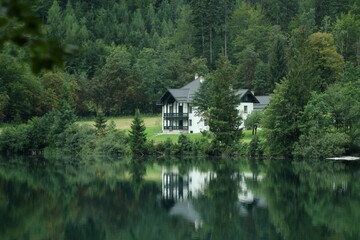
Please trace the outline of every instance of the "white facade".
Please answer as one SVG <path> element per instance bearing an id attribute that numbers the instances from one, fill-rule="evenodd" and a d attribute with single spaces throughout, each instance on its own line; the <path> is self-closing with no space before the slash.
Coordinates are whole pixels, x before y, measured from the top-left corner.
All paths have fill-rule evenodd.
<path id="1" fill-rule="evenodd" d="M 236 109 L 238 110 L 240 115 L 242 119 L 242 124 L 241 122 L 240 128 L 244 128 L 244 122 L 246 119 L 251 113 L 254 109 L 254 103 L 250 102 L 241 102 L 238 108 Z"/>
<path id="2" fill-rule="evenodd" d="M 176 89 L 169 89 L 163 96 L 160 101 L 162 105 L 162 133 L 169 133 L 178 134 L 185 133 L 199 133 L 203 131 L 210 131 L 207 120 L 196 114 L 196 109 L 191 106 L 192 98 L 204 80 L 202 77 L 197 77 L 196 79 L 182 88 Z M 252 92 L 246 89 L 240 89 L 236 90 L 241 102 L 237 109 L 242 118 L 242 123 L 240 127 L 243 128 L 245 119 L 249 116 L 254 109 L 254 103 L 260 104 L 259 102 Z"/>
<path id="3" fill-rule="evenodd" d="M 199 133 L 203 131 L 208 131 L 209 127 L 204 119 L 196 114 L 196 109 L 192 108 L 190 103 L 186 103 L 172 102 L 174 103 L 169 103 L 162 106 L 162 132 L 165 133 L 179 134 L 184 133 Z"/>

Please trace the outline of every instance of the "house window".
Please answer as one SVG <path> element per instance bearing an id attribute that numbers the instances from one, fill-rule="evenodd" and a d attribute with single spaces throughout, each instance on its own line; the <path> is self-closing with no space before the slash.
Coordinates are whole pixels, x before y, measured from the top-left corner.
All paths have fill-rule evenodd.
<path id="1" fill-rule="evenodd" d="M 244 113 L 248 113 L 248 106 L 244 106 Z"/>
<path id="2" fill-rule="evenodd" d="M 189 113 L 192 113 L 192 106 L 189 105 Z"/>
<path id="3" fill-rule="evenodd" d="M 208 122 L 207 119 L 204 119 L 204 126 L 208 126 Z"/>
<path id="4" fill-rule="evenodd" d="M 192 126 L 192 119 L 190 119 L 189 122 L 189 126 Z"/>
<path id="5" fill-rule="evenodd" d="M 169 113 L 173 113 L 173 106 L 171 104 L 169 107 Z"/>

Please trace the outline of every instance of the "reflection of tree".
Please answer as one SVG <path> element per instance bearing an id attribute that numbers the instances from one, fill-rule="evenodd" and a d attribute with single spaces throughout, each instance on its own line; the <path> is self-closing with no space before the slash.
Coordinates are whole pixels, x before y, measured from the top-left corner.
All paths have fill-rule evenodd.
<path id="1" fill-rule="evenodd" d="M 354 164 L 345 165 L 343 162 L 310 161 L 294 162 L 294 171 L 299 175 L 302 186 L 301 188 L 303 197 L 305 201 L 304 207 L 306 211 L 310 216 L 314 225 L 326 227 L 331 232 L 335 235 L 340 236 L 346 239 L 358 239 L 360 236 L 360 232 L 358 224 L 360 221 L 360 212 L 358 209 L 360 205 L 360 185 L 358 180 L 360 176 L 359 167 Z"/>
<path id="2" fill-rule="evenodd" d="M 352 173 L 341 163 L 316 162 L 316 161 L 309 162 L 305 161 L 292 163 L 286 162 L 271 161 L 268 165 L 266 177 L 263 181 L 262 187 L 265 194 L 271 219 L 276 228 L 285 239 L 358 239 L 360 235 L 358 224 L 360 220 L 360 213 L 358 209 L 360 196 L 359 191 L 359 183 L 354 180 L 356 175 L 359 176 L 358 171 Z"/>
<path id="3" fill-rule="evenodd" d="M 190 239 L 195 230 L 191 225 L 180 219 L 171 218 L 158 202 L 157 197 L 161 192 L 160 186 L 154 182 L 142 181 L 143 168 L 139 168 L 134 172 L 132 181 L 127 181 L 121 174 L 126 168 L 118 169 L 118 162 L 90 162 L 60 162 L 54 163 L 48 162 L 29 165 L 29 159 L 5 165 L 0 161 L 0 235 L 2 240 L 19 239 L 130 239 Z M 141 190 L 137 201 L 135 200 L 133 182 L 141 183 Z"/>
<path id="4" fill-rule="evenodd" d="M 271 220 L 280 234 L 286 239 L 321 239 L 321 228 L 312 228 L 311 220 L 304 209 L 304 203 L 300 191 L 300 182 L 298 177 L 293 173 L 291 163 L 288 161 L 281 162 L 277 161 L 271 161 L 268 165 L 266 173 L 266 177 L 263 181 L 264 194 L 265 194 Z"/>
<path id="5" fill-rule="evenodd" d="M 209 223 L 211 227 L 211 239 L 235 239 L 239 232 L 239 219 L 240 215 L 237 206 L 239 187 L 239 177 L 238 173 L 233 165 L 229 163 L 225 163 L 224 165 L 217 165 L 215 170 L 216 174 L 216 178 L 210 181 L 208 188 L 206 192 L 209 198 L 211 206 L 210 210 Z"/>
<path id="6" fill-rule="evenodd" d="M 214 168 L 216 177 L 211 180 L 203 196 L 193 200 L 195 207 L 199 212 L 203 220 L 202 226 L 197 233 L 200 239 L 279 239 L 278 235 L 275 231 L 274 227 L 270 224 L 267 209 L 262 207 L 258 207 L 256 201 L 252 201 L 244 202 L 240 201 L 240 196 L 242 191 L 240 182 L 245 180 L 239 170 L 239 166 L 230 161 L 225 163 L 217 164 Z"/>
<path id="7" fill-rule="evenodd" d="M 143 179 L 143 178 L 146 173 L 146 166 L 144 162 L 144 159 L 134 157 L 134 158 L 131 159 L 129 165 L 129 170 L 131 178 L 131 185 L 133 190 L 136 197 L 137 198 L 138 198 L 142 188 L 144 180 Z"/>

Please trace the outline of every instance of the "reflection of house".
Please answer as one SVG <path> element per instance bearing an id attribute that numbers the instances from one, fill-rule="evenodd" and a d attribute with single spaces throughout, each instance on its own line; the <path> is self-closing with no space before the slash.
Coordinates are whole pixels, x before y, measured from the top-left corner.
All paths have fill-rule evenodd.
<path id="1" fill-rule="evenodd" d="M 202 131 L 209 130 L 206 119 L 202 118 L 201 116 L 197 116 L 195 108 L 191 104 L 194 96 L 204 79 L 205 78 L 196 76 L 193 81 L 179 89 L 168 89 L 159 101 L 162 106 L 162 131 L 165 133 L 198 133 Z M 241 89 L 236 92 L 240 99 L 240 104 L 238 107 L 239 112 L 244 121 L 250 113 L 256 108 L 257 104 L 263 105 L 252 92 L 246 89 Z"/>
<path id="2" fill-rule="evenodd" d="M 190 199 L 194 197 L 198 197 L 204 190 L 207 186 L 209 182 L 216 178 L 216 173 L 210 172 L 200 172 L 199 170 L 195 169 L 190 170 L 187 174 L 180 175 L 177 168 L 171 169 L 163 169 L 162 174 L 162 195 L 163 199 L 171 200 L 175 201 L 182 201 Z M 253 174 L 249 172 L 245 172 L 247 173 L 242 173 L 236 176 L 239 180 L 239 190 L 238 197 L 240 202 L 245 203 L 251 203 L 255 201 L 255 198 L 252 192 L 247 188 L 246 180 L 249 179 L 253 180 L 255 179 L 261 181 L 263 177 L 259 176 L 255 178 Z"/>
<path id="3" fill-rule="evenodd" d="M 194 169 L 188 172 L 188 174 L 182 175 L 179 174 L 177 169 L 172 169 L 170 170 L 163 170 L 162 175 L 162 195 L 164 199 L 170 199 L 175 201 L 179 201 L 189 199 L 192 197 L 197 197 L 202 191 L 206 186 L 210 180 L 210 179 L 214 178 L 214 173 L 207 172 L 205 173 Z"/>
<path id="4" fill-rule="evenodd" d="M 192 204 L 192 198 L 196 198 L 201 195 L 206 188 L 208 184 L 216 178 L 216 173 L 210 172 L 202 172 L 196 169 L 192 169 L 186 174 L 180 174 L 177 168 L 168 169 L 163 167 L 162 174 L 162 197 L 163 203 L 168 209 L 171 216 L 179 216 L 194 224 L 195 228 L 201 227 L 202 223 L 201 217 Z M 247 173 L 236 173 L 232 175 L 233 179 L 238 179 L 239 183 L 238 202 L 237 204 L 241 215 L 246 215 L 249 213 L 249 209 L 253 207 L 258 201 L 254 196 L 250 189 L 248 189 L 246 182 L 248 180 L 262 180 L 262 176 L 255 176 L 251 172 Z"/>

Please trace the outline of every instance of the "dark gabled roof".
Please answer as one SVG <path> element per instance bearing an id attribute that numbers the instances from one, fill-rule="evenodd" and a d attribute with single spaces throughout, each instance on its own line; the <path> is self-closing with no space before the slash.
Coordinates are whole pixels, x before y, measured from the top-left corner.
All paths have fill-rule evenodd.
<path id="1" fill-rule="evenodd" d="M 166 93 L 164 94 L 160 100 L 160 103 L 163 104 L 165 100 L 169 99 L 169 94 L 178 102 L 186 103 L 187 102 L 191 102 L 193 97 L 198 89 L 199 89 L 201 82 L 200 83 L 201 77 L 198 77 L 198 78 L 189 83 L 183 87 L 178 89 L 168 89 Z"/>
<path id="2" fill-rule="evenodd" d="M 202 77 L 199 77 L 194 80 L 181 88 L 177 89 L 168 89 L 165 94 L 161 97 L 159 104 L 163 104 L 165 102 L 173 102 L 175 101 L 183 103 L 190 102 L 192 101 L 193 97 L 197 91 L 200 87 L 202 79 Z M 241 102 L 248 102 L 259 103 L 259 101 L 250 90 L 246 89 L 239 89 L 235 91 L 237 92 L 236 93 L 239 97 Z"/>
<path id="3" fill-rule="evenodd" d="M 183 87 L 182 89 L 189 89 L 188 96 L 188 101 L 191 102 L 193 97 L 200 87 L 202 79 L 201 81 L 201 78 L 203 77 L 199 77 L 197 78 L 193 81 Z"/>
<path id="4" fill-rule="evenodd" d="M 250 90 L 246 89 L 238 89 L 236 92 L 236 93 L 240 98 L 240 102 L 246 102 L 259 103 L 258 99 L 255 96 Z"/>
<path id="5" fill-rule="evenodd" d="M 259 100 L 259 103 L 258 104 L 254 104 L 254 110 L 261 110 L 265 109 L 268 104 L 270 103 L 271 97 L 272 96 L 259 96 L 255 97 Z"/>
<path id="6" fill-rule="evenodd" d="M 170 89 L 168 90 L 172 96 L 177 100 L 175 101 L 182 102 L 186 102 L 188 101 L 189 89 L 187 88 L 182 88 L 180 89 Z"/>

